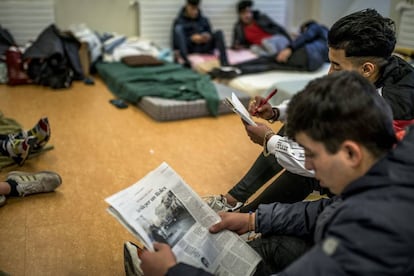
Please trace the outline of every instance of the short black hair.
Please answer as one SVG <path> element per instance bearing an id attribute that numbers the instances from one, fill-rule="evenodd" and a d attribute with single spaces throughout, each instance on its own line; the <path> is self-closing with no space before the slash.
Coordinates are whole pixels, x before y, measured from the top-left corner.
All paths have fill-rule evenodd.
<path id="1" fill-rule="evenodd" d="M 396 44 L 395 25 L 393 20 L 384 17 L 375 10 L 373 9 L 367 9 L 347 15 L 335 22 L 328 33 L 328 46 L 335 49 L 344 49 L 346 57 L 378 57 L 386 59 L 391 56 Z"/>
<path id="2" fill-rule="evenodd" d="M 253 1 L 245 0 L 240 1 L 237 5 L 237 12 L 239 13 L 243 11 L 247 8 L 251 8 L 253 5 Z"/>
<path id="3" fill-rule="evenodd" d="M 351 140 L 359 143 L 365 147 L 373 156 L 378 158 L 390 150 L 396 142 L 396 138 L 393 126 L 393 118 L 391 109 L 387 102 L 378 93 L 372 83 L 355 71 L 343 71 L 330 74 L 312 81 L 301 91 L 292 97 L 287 110 L 286 135 L 293 139 L 301 131 L 314 140 L 322 143 L 328 152 L 335 153 L 339 150 L 341 144 L 346 140 Z"/>
<path id="4" fill-rule="evenodd" d="M 202 0 L 187 0 L 187 4 L 189 4 L 195 6 L 199 6 L 199 5 L 201 1 Z"/>

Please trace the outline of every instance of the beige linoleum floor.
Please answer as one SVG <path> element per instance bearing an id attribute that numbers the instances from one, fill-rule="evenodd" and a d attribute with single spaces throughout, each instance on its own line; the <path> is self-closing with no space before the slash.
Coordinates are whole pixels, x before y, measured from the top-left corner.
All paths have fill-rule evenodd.
<path id="1" fill-rule="evenodd" d="M 132 106 L 124 110 L 117 109 L 107 102 L 114 97 L 100 80 L 96 79 L 95 86 L 88 86 L 80 82 L 75 82 L 70 90 L 54 90 L 38 86 L 11 87 L 0 84 L 0 110 L 8 117 L 14 118 L 26 128 L 30 128 L 43 116 L 48 116 L 52 131 L 50 144 L 54 145 L 54 149 L 25 163 L 19 170 L 27 171 L 52 170 L 61 174 L 64 183 L 53 193 L 9 199 L 7 204 L 0 209 L 0 269 L 13 275 L 124 275 L 122 248 L 124 240 L 135 240 L 120 224 L 106 212 L 106 197 L 134 183 L 165 160 L 201 195 L 224 193 L 242 177 L 261 151 L 261 147 L 250 142 L 238 117 L 233 114 L 221 116 L 160 123 L 153 120 L 140 110 Z M 13 167 L 0 171 L 0 179 L 5 179 L 8 171 L 17 169 Z"/>

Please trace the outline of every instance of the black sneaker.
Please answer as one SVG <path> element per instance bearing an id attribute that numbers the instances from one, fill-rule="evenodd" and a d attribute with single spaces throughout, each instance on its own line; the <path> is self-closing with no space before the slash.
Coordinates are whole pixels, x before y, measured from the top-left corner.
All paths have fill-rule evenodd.
<path id="1" fill-rule="evenodd" d="M 221 71 L 220 68 L 216 68 L 218 67 L 214 68 L 210 71 L 207 74 L 213 79 L 217 79 L 219 76 Z"/>
<path id="2" fill-rule="evenodd" d="M 241 70 L 235 67 L 228 66 L 226 67 L 221 67 L 220 70 L 221 70 L 222 78 L 224 78 L 231 79 L 236 77 L 240 75 L 241 75 Z"/>

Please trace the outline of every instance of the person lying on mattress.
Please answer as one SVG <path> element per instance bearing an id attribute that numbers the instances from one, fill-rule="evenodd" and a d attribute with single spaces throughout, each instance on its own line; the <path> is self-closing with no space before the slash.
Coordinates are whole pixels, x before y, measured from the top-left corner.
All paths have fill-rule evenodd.
<path id="1" fill-rule="evenodd" d="M 315 71 L 319 69 L 324 63 L 328 62 L 328 51 L 327 40 L 328 28 L 313 20 L 306 21 L 301 25 L 299 35 L 294 39 L 286 40 L 286 37 L 280 34 L 272 36 L 260 27 L 259 20 L 258 11 L 252 11 L 253 1 L 242 1 L 238 3 L 239 20 L 235 25 L 233 39 L 233 48 L 238 49 L 252 44 L 256 41 L 262 45 L 258 48 L 263 52 L 258 58 L 229 66 L 215 68 L 208 73 L 213 78 L 226 78 L 230 79 L 243 74 L 248 74 L 257 73 L 274 70 Z M 257 27 L 251 27 L 252 25 Z"/>

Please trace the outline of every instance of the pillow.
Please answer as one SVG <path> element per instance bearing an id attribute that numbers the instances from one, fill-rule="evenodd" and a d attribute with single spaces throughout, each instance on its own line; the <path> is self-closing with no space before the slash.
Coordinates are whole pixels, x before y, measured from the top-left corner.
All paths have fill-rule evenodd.
<path id="1" fill-rule="evenodd" d="M 122 58 L 121 61 L 127 65 L 132 67 L 145 66 L 154 66 L 161 65 L 165 64 L 161 61 L 150 55 L 134 55 L 130 56 L 127 56 Z"/>

